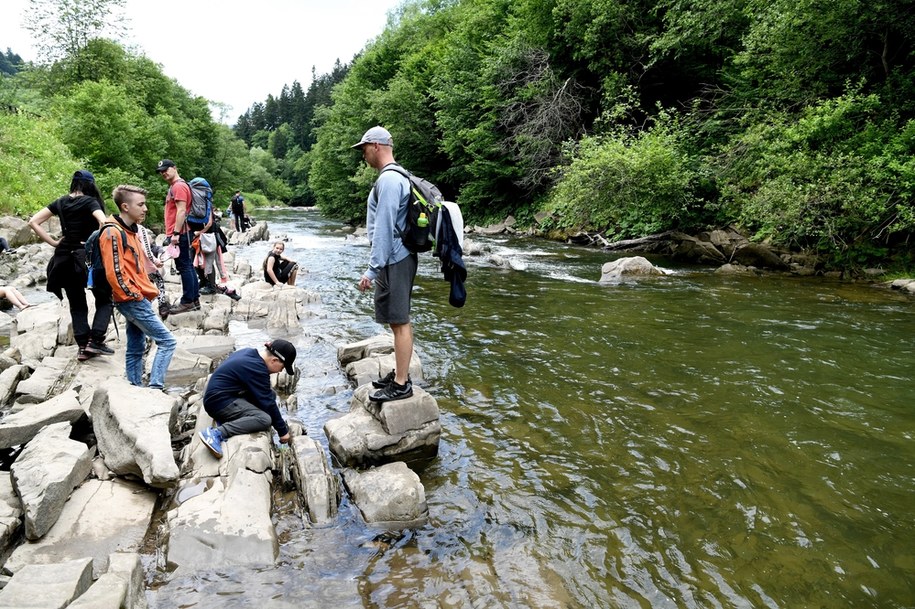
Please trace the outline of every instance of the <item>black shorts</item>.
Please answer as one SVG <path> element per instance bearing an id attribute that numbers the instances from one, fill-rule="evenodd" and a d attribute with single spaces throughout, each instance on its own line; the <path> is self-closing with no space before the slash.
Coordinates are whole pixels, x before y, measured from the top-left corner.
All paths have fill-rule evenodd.
<path id="1" fill-rule="evenodd" d="M 405 324 L 410 322 L 410 311 L 412 290 L 418 266 L 418 258 L 416 253 L 412 253 L 400 262 L 384 267 L 379 274 L 375 281 L 374 303 L 375 307 L 375 322 L 385 324 Z"/>

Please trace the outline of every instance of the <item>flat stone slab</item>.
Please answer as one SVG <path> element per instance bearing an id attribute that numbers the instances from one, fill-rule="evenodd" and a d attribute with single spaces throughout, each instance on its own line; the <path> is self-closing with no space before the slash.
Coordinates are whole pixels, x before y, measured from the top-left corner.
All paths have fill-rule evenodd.
<path id="1" fill-rule="evenodd" d="M 71 495 L 57 521 L 42 539 L 35 542 L 28 542 L 16 548 L 3 567 L 3 571 L 14 574 L 27 565 L 53 563 L 90 556 L 93 560 L 93 578 L 107 571 L 109 555 L 115 551 L 128 552 L 138 552 L 150 522 L 158 495 L 142 485 L 119 479 L 108 481 L 88 480 Z"/>
<path id="2" fill-rule="evenodd" d="M 68 390 L 40 404 L 30 405 L 15 413 L 9 415 L 0 420 L 0 448 L 7 448 L 27 443 L 45 426 L 60 422 L 74 423 L 87 415 L 79 401 L 76 391 Z"/>
<path id="3" fill-rule="evenodd" d="M 189 570 L 214 569 L 232 565 L 252 566 L 273 564 L 279 552 L 279 544 L 271 518 L 272 496 L 270 474 L 256 473 L 241 467 L 232 476 L 211 478 L 204 492 L 189 499 L 168 513 L 169 536 L 167 551 L 167 560 L 170 566 Z"/>
<path id="4" fill-rule="evenodd" d="M 67 607 L 71 609 L 145 609 L 147 605 L 145 594 L 145 582 L 143 569 L 139 554 L 133 553 L 112 553 L 109 558 L 109 569 L 90 586 L 88 590 Z"/>
<path id="5" fill-rule="evenodd" d="M 68 422 L 61 422 L 45 427 L 25 448 L 12 465 L 10 473 L 17 495 L 21 498 L 25 513 L 25 535 L 28 540 L 38 540 L 53 526 L 74 488 L 83 482 L 91 471 L 92 452 L 86 444 L 69 438 L 72 428 Z"/>
<path id="6" fill-rule="evenodd" d="M 83 558 L 54 563 L 28 565 L 19 570 L 0 593 L 0 609 L 38 609 L 63 608 L 89 588 L 92 582 L 92 558 Z"/>
<path id="7" fill-rule="evenodd" d="M 374 380 L 378 380 L 386 376 L 395 366 L 394 353 L 385 355 L 379 354 L 373 355 L 346 365 L 345 372 L 350 381 L 358 387 L 369 383 Z M 415 382 L 424 380 L 421 362 L 415 352 L 411 356 L 410 366 L 408 373 L 411 379 Z"/>

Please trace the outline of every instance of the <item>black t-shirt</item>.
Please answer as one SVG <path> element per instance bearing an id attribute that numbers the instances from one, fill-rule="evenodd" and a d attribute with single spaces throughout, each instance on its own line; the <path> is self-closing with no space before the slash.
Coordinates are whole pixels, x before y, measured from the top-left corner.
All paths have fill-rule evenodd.
<path id="1" fill-rule="evenodd" d="M 243 196 L 237 196 L 232 198 L 232 213 L 238 215 L 242 214 L 244 210 L 243 204 L 244 200 Z"/>
<path id="2" fill-rule="evenodd" d="M 92 214 L 96 209 L 105 212 L 100 202 L 95 198 L 83 195 L 76 196 L 64 195 L 47 206 L 52 213 L 60 218 L 62 230 L 62 241 L 61 246 L 70 249 L 77 249 L 99 226 L 98 222 Z"/>

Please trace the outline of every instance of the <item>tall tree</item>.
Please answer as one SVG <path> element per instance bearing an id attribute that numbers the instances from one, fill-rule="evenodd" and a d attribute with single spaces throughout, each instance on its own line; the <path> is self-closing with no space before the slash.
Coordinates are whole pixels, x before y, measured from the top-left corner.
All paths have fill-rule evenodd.
<path id="1" fill-rule="evenodd" d="M 124 16 L 122 12 L 125 0 L 30 0 L 28 12 L 24 22 L 26 28 L 34 37 L 39 63 L 50 64 L 56 61 L 71 58 L 77 81 L 81 80 L 89 74 L 89 70 L 79 62 L 81 51 L 94 39 L 104 37 L 119 39 L 126 29 Z"/>

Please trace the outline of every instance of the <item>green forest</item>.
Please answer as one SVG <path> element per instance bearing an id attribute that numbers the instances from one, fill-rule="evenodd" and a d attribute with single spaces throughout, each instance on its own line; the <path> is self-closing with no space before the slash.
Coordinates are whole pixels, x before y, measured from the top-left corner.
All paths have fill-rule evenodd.
<path id="1" fill-rule="evenodd" d="M 755 240 L 816 253 L 830 265 L 844 267 L 880 264 L 912 269 L 915 214 L 915 11 L 910 0 L 864 3 L 852 0 L 408 0 L 392 15 L 384 32 L 348 63 L 313 79 L 306 91 L 297 81 L 247 110 L 231 128 L 211 119 L 210 105 L 163 75 L 158 65 L 110 40 L 90 37 L 65 46 L 52 63 L 22 65 L 8 49 L 0 75 L 0 174 L 1 210 L 23 215 L 58 197 L 74 167 L 85 165 L 106 185 L 133 181 L 165 194 L 153 168 L 158 157 L 174 158 L 185 175 L 205 175 L 225 201 L 237 187 L 253 195 L 253 201 L 317 206 L 329 216 L 356 223 L 364 220 L 366 195 L 375 176 L 351 147 L 366 129 L 380 123 L 393 133 L 397 161 L 438 185 L 449 199 L 459 202 L 469 223 L 500 221 L 510 214 L 535 233 L 560 238 L 582 231 L 600 233 L 612 241 L 672 230 L 695 232 L 711 227 L 734 226 Z M 264 58 L 280 62 L 300 58 Z"/>

